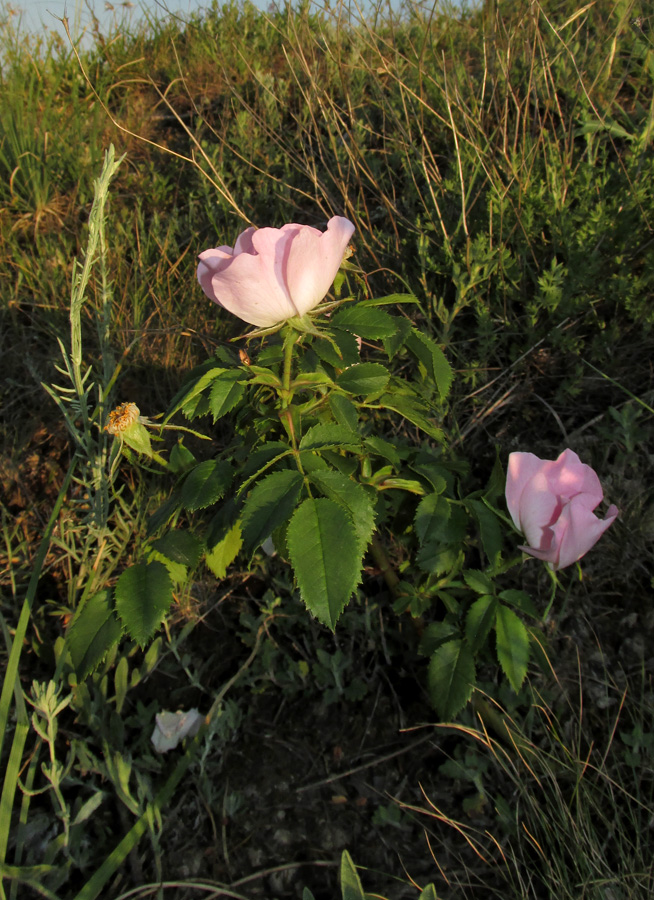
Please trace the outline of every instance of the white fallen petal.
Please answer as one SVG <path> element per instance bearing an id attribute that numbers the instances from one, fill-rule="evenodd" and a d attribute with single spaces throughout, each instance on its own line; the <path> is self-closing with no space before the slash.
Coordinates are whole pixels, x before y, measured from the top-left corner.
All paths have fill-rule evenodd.
<path id="1" fill-rule="evenodd" d="M 152 744 L 157 752 L 163 753 L 175 748 L 187 736 L 193 737 L 199 730 L 204 718 L 197 709 L 194 708 L 186 712 L 182 711 L 174 712 L 163 711 L 155 716 L 156 726 L 151 737 Z"/>

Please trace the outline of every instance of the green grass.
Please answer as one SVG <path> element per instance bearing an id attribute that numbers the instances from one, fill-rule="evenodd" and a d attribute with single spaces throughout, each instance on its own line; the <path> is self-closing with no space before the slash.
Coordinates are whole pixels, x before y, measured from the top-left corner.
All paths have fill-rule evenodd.
<path id="1" fill-rule="evenodd" d="M 105 483 L 108 448 L 100 430 L 106 405 L 133 400 L 148 417 L 164 411 L 186 372 L 239 330 L 203 296 L 194 278 L 198 251 L 232 241 L 247 224 L 317 223 L 339 213 L 356 222 L 355 257 L 363 292 L 412 291 L 421 301 L 415 322 L 439 342 L 458 371 L 446 429 L 472 484 L 485 485 L 496 455 L 522 448 L 547 457 L 570 445 L 597 468 L 622 517 L 584 562 L 584 581 L 570 578 L 551 647 L 564 690 L 534 670 L 531 684 L 543 702 L 511 698 L 524 760 L 498 734 L 485 735 L 471 718 L 481 780 L 486 830 L 502 872 L 483 868 L 459 832 L 459 850 L 439 832 L 449 879 L 434 880 L 442 896 L 470 896 L 646 898 L 653 889 L 647 842 L 652 785 L 651 658 L 637 651 L 638 635 L 651 638 L 651 578 L 654 499 L 651 486 L 652 328 L 654 321 L 654 21 L 636 1 L 488 0 L 477 11 L 380 6 L 365 16 L 355 7 L 287 7 L 264 13 L 247 4 L 212 5 L 205 14 L 129 25 L 78 51 L 54 36 L 28 38 L 6 20 L 0 29 L 0 393 L 0 600 L 10 678 L 4 693 L 6 811 L 0 838 L 10 866 L 52 866 L 23 873 L 32 887 L 5 881 L 6 897 L 45 888 L 62 900 L 79 896 L 124 834 L 147 834 L 123 867 L 106 863 L 108 898 L 166 877 L 170 851 L 184 838 L 155 800 L 171 771 L 148 745 L 156 710 L 206 704 L 248 659 L 264 622 L 269 631 L 212 729 L 214 745 L 227 754 L 265 694 L 289 705 L 335 702 L 356 721 L 360 691 L 398 708 L 402 724 L 417 724 L 405 695 L 382 674 L 390 659 L 403 659 L 412 678 L 414 644 L 405 624 L 381 618 L 389 597 L 371 566 L 374 593 L 346 615 L 334 642 L 303 615 L 282 565 L 258 556 L 249 571 L 234 570 L 219 586 L 205 570 L 179 595 L 163 634 L 146 654 L 126 640 L 83 685 L 61 653 L 67 624 L 88 595 L 113 582 L 148 538 L 146 518 L 167 494 L 164 480 L 123 463 Z M 95 180 L 110 142 L 126 156 L 107 196 L 105 249 L 90 271 L 72 337 L 84 348 L 72 381 L 78 402 L 86 387 L 75 382 L 92 362 L 94 387 L 68 424 L 41 385 L 62 384 L 60 341 L 71 352 L 70 300 L 74 266 L 87 246 Z M 183 823 L 197 821 L 223 839 L 214 881 L 246 893 L 243 850 L 227 846 L 226 830 L 242 827 L 224 770 L 208 742 L 173 799 Z M 53 682 L 70 705 L 49 714 L 50 742 L 23 702 L 41 702 L 28 684 Z M 550 586 L 534 565 L 514 577 L 544 609 Z M 456 789 L 445 818 L 471 825 Z M 566 698 L 571 685 L 598 708 L 588 714 Z M 62 494 L 75 440 L 79 451 L 73 485 Z M 402 833 L 403 821 L 386 812 L 391 836 Z M 574 640 L 580 649 L 580 675 L 567 649 Z M 465 758 L 465 740 L 445 752 Z M 7 712 L 16 686 L 16 721 Z"/>

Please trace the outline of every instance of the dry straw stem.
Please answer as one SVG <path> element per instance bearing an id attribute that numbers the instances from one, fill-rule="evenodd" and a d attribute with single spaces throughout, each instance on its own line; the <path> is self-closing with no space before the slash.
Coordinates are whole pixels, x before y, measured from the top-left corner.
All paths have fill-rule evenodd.
<path id="1" fill-rule="evenodd" d="M 196 167 L 223 198 L 247 224 L 252 224 L 246 214 L 238 205 L 226 186 L 223 179 L 213 165 L 200 143 L 184 121 L 170 103 L 165 93 L 161 92 L 152 79 L 134 79 L 135 82 L 147 83 L 155 89 L 161 100 L 166 106 L 186 133 L 196 152 L 204 159 L 210 169 L 211 175 L 198 163 L 195 153 L 191 156 L 186 156 L 168 147 L 159 144 L 123 126 L 113 115 L 97 91 L 86 70 L 70 33 L 67 20 L 62 21 L 80 70 L 91 91 L 112 124 L 121 132 L 159 150 L 169 154 Z M 177 53 L 173 42 L 173 49 L 178 62 Z M 174 86 L 172 81 L 167 90 Z M 181 73 L 179 78 L 183 81 Z"/>

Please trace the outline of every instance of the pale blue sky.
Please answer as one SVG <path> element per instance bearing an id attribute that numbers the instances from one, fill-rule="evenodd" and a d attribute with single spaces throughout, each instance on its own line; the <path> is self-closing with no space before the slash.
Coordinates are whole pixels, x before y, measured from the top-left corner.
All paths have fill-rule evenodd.
<path id="1" fill-rule="evenodd" d="M 170 14 L 177 14 L 183 17 L 192 12 L 197 12 L 210 5 L 211 0 L 85 0 L 21 0 L 0 0 L 1 19 L 6 19 L 8 13 L 15 23 L 20 16 L 21 28 L 35 32 L 45 28 L 64 34 L 59 20 L 67 14 L 72 35 L 77 36 L 88 27 L 92 19 L 91 8 L 101 23 L 103 31 L 111 30 L 112 23 L 123 20 L 134 23 L 147 14 L 160 18 Z M 255 6 L 267 9 L 271 0 L 252 0 Z M 431 6 L 439 0 L 418 0 L 424 6 Z M 353 0 L 353 4 L 365 7 L 367 0 Z M 468 6 L 474 5 L 475 0 L 469 0 Z M 335 6 L 339 0 L 332 0 Z"/>

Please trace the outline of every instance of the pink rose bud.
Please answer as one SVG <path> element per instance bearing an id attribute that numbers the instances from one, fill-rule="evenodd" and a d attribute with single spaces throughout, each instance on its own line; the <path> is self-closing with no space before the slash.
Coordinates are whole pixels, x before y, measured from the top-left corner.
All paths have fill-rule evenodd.
<path id="1" fill-rule="evenodd" d="M 603 499 L 603 492 L 597 475 L 591 467 L 582 463 L 576 453 L 567 448 L 556 460 L 541 460 L 532 453 L 514 452 L 509 457 L 506 491 L 507 506 L 516 528 L 524 534 L 529 545 L 519 548 L 536 558 L 546 561 L 553 570 L 561 569 L 579 560 L 597 541 L 618 515 L 618 507 L 611 505 L 604 520 L 600 519 L 592 512 Z"/>
<path id="2" fill-rule="evenodd" d="M 324 233 L 310 226 L 289 223 L 280 228 L 248 228 L 238 237 L 233 249 L 227 246 L 206 250 L 200 254 L 197 274 L 200 285 L 211 300 L 246 322 L 259 327 L 271 327 L 292 317 L 305 315 L 324 298 L 332 284 L 346 253 L 355 226 L 347 218 L 332 217 Z"/>

